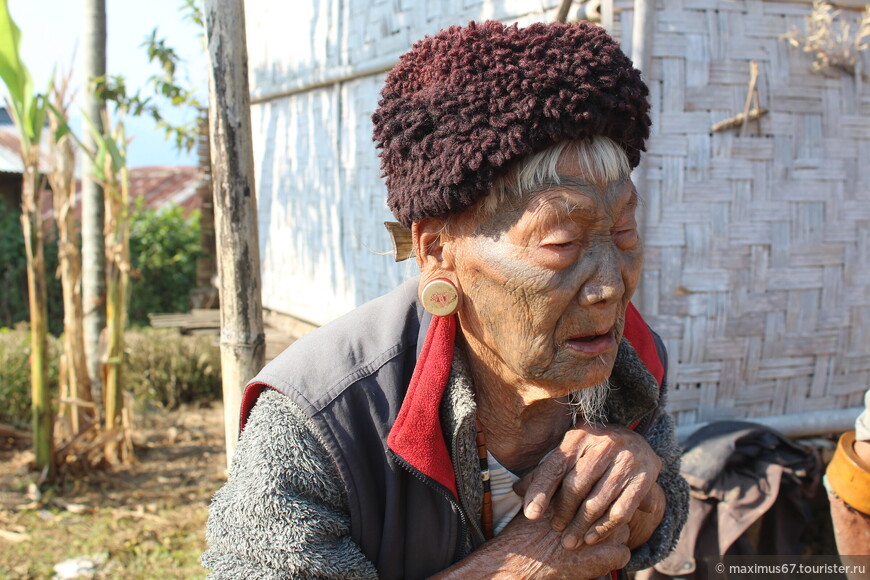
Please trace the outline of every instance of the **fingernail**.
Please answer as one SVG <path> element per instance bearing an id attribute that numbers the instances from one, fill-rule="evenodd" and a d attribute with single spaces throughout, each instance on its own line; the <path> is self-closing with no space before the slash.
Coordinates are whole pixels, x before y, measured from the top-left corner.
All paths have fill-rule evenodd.
<path id="1" fill-rule="evenodd" d="M 562 537 L 562 546 L 566 549 L 572 549 L 576 547 L 578 543 L 578 540 L 576 536 L 570 534 Z"/>
<path id="2" fill-rule="evenodd" d="M 525 507 L 525 516 L 529 519 L 535 519 L 541 515 L 542 511 L 541 506 L 534 502 Z"/>

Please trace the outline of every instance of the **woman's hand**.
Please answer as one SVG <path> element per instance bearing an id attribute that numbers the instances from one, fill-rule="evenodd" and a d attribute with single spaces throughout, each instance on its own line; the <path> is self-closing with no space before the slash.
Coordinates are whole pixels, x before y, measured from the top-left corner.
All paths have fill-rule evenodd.
<path id="1" fill-rule="evenodd" d="M 660 522 L 664 509 L 664 495 L 652 491 L 661 468 L 661 461 L 642 436 L 624 427 L 584 425 L 568 431 L 561 444 L 528 475 L 514 485 L 516 493 L 524 496 L 524 515 L 531 520 L 538 520 L 550 508 L 552 512 L 551 525 L 554 530 L 562 532 L 562 545 L 570 550 L 584 543 L 593 544 L 608 536 L 615 529 L 628 523 L 632 529 L 630 545 L 632 541 L 642 537 L 645 542 Z M 635 514 L 643 502 L 646 510 L 635 518 Z"/>
<path id="2" fill-rule="evenodd" d="M 626 546 L 630 533 L 627 525 L 617 526 L 608 537 L 593 545 L 583 545 L 569 551 L 562 547 L 559 533 L 553 530 L 545 517 L 532 522 L 520 512 L 500 534 L 448 569 L 434 576 L 432 580 L 446 580 L 476 578 L 500 580 L 532 579 L 537 580 L 590 580 L 606 574 L 612 570 L 624 568 L 630 558 L 630 549 Z"/>

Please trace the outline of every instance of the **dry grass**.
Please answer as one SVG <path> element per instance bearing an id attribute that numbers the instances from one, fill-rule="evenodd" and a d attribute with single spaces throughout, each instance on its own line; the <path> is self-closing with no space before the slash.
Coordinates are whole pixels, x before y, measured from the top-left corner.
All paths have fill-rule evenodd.
<path id="1" fill-rule="evenodd" d="M 829 74 L 836 71 L 844 72 L 850 75 L 865 75 L 860 69 L 860 59 L 859 54 L 870 46 L 866 41 L 870 35 L 870 6 L 867 6 L 859 18 L 850 18 L 826 2 L 815 0 L 811 14 L 806 18 L 806 31 L 794 29 L 782 37 L 791 45 L 813 55 L 812 71 L 824 74 Z"/>

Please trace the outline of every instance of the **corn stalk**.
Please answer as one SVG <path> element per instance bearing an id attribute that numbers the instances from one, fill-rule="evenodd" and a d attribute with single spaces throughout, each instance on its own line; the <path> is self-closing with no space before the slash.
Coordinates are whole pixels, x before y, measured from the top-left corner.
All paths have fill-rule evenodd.
<path id="1" fill-rule="evenodd" d="M 31 78 L 19 52 L 21 33 L 9 14 L 7 0 L 0 0 L 0 75 L 9 93 L 11 114 L 20 134 L 22 159 L 24 166 L 22 189 L 22 213 L 21 220 L 25 239 L 31 335 L 31 371 L 32 425 L 36 467 L 53 476 L 52 445 L 53 422 L 46 379 L 47 371 L 47 308 L 44 251 L 44 236 L 41 213 L 41 178 L 39 170 L 39 147 L 45 116 L 45 97 L 34 93 Z"/>
<path id="2" fill-rule="evenodd" d="M 59 380 L 60 401 L 59 414 L 69 429 L 67 438 L 77 435 L 96 422 L 96 408 L 93 401 L 85 354 L 81 281 L 82 264 L 77 238 L 73 209 L 75 202 L 75 155 L 72 138 L 68 131 L 68 96 L 69 78 L 53 85 L 49 121 L 51 138 L 51 171 L 48 176 L 53 193 L 54 214 L 58 230 L 58 240 L 59 274 L 62 282 L 64 309 L 63 355 Z"/>
<path id="3" fill-rule="evenodd" d="M 105 358 L 103 370 L 106 448 L 105 456 L 111 462 L 132 460 L 132 448 L 128 421 L 124 417 L 127 412 L 123 392 L 123 374 L 124 330 L 126 326 L 130 267 L 129 249 L 130 215 L 129 182 L 126 154 L 126 139 L 123 123 L 119 120 L 112 129 L 111 121 L 107 114 L 103 120 L 104 133 L 100 131 L 86 119 L 97 149 L 88 153 L 92 158 L 96 181 L 102 186 L 104 192 L 106 221 L 105 226 L 107 316 Z"/>

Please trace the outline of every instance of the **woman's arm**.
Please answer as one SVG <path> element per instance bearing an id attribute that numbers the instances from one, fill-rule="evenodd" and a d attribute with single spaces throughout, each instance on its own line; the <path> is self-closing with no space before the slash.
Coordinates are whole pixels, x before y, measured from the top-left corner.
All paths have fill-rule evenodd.
<path id="1" fill-rule="evenodd" d="M 209 547 L 202 557 L 202 565 L 210 570 L 209 579 L 216 580 L 263 578 L 313 577 L 332 579 L 377 578 L 377 571 L 350 536 L 350 520 L 344 488 L 337 470 L 328 454 L 309 429 L 307 417 L 285 396 L 273 391 L 265 391 L 252 411 L 235 453 L 228 481 L 216 494 L 210 506 L 206 537 Z"/>

